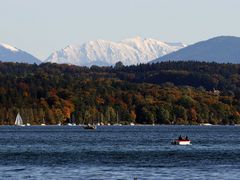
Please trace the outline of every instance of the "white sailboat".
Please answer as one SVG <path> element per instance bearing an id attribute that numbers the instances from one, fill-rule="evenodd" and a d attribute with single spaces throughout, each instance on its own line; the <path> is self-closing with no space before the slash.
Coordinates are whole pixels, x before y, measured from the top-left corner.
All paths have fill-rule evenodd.
<path id="1" fill-rule="evenodd" d="M 131 121 L 130 126 L 134 126 L 136 125 L 132 122 Z"/>
<path id="2" fill-rule="evenodd" d="M 76 126 L 76 122 L 75 117 L 73 114 L 71 120 L 70 118 L 72 126 Z"/>
<path id="3" fill-rule="evenodd" d="M 15 124 L 17 126 L 25 126 L 23 123 L 23 121 L 19 113 L 18 113 L 16 117 Z"/>
<path id="4" fill-rule="evenodd" d="M 41 126 L 45 126 L 46 124 L 45 123 L 45 119 L 43 117 L 43 121 L 41 125 Z"/>
<path id="5" fill-rule="evenodd" d="M 121 126 L 123 125 L 119 123 L 119 118 L 118 113 L 117 111 L 116 118 L 117 123 L 113 125 L 116 126 Z"/>
<path id="6" fill-rule="evenodd" d="M 62 125 L 60 120 L 57 125 L 60 126 Z"/>

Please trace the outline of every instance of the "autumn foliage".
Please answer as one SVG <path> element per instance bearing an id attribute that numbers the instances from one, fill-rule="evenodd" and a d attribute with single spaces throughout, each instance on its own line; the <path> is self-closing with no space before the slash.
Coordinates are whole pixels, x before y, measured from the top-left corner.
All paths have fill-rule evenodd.
<path id="1" fill-rule="evenodd" d="M 73 121 L 78 124 L 94 123 L 101 122 L 114 124 L 118 120 L 122 123 L 128 124 L 131 122 L 145 124 L 197 124 L 201 123 L 226 124 L 233 124 L 240 123 L 240 65 L 191 62 L 167 62 L 150 65 L 150 64 L 126 67 L 122 66 L 115 67 L 100 67 L 94 66 L 90 68 L 65 65 L 49 64 L 33 65 L 13 63 L 0 63 L 0 124 L 13 124 L 17 113 L 20 112 L 25 123 L 37 124 L 41 124 L 44 118 L 47 124 L 56 124 L 60 122 L 64 124 Z"/>

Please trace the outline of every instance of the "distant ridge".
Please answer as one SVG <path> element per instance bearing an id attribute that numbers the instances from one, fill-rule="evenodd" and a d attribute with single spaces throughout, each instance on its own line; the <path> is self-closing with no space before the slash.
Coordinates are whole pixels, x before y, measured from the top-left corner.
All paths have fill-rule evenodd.
<path id="1" fill-rule="evenodd" d="M 8 45 L 9 44 L 0 43 L 0 61 L 5 62 L 15 62 L 24 63 L 35 64 L 33 63 L 40 64 L 41 62 L 41 61 L 35 57 L 28 53 L 12 46 Z"/>
<path id="2" fill-rule="evenodd" d="M 62 64 L 62 63 L 78 65 L 79 66 L 87 66 L 96 65 L 103 66 L 114 65 L 117 61 L 122 61 L 124 65 L 129 65 L 143 63 L 147 63 L 152 60 L 172 52 L 180 49 L 186 46 L 185 44 L 181 43 L 168 43 L 157 40 L 156 39 L 136 37 L 137 38 L 128 39 L 117 42 L 110 41 L 104 40 L 100 40 L 90 41 L 81 45 L 70 45 L 62 49 L 51 54 L 44 62 L 49 62 Z"/>
<path id="3" fill-rule="evenodd" d="M 228 63 L 240 63 L 240 39 L 239 37 L 229 36 L 220 36 L 208 40 L 199 42 L 169 54 L 159 58 L 153 61 L 150 62 L 154 63 L 164 61 L 180 61 L 184 60 L 203 61 L 207 62 Z"/>

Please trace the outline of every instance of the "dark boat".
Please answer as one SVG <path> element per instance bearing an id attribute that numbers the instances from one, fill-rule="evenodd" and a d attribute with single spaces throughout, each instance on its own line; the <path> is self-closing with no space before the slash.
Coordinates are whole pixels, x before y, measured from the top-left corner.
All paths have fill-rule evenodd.
<path id="1" fill-rule="evenodd" d="M 84 129 L 95 130 L 97 127 L 94 125 L 89 124 L 85 126 L 83 126 Z"/>

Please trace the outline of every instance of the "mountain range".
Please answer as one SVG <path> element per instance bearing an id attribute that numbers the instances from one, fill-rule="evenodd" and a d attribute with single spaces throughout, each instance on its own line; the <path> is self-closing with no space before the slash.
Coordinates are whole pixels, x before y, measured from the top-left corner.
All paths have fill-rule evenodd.
<path id="1" fill-rule="evenodd" d="M 41 61 L 32 55 L 26 52 L 14 47 L 7 44 L 0 43 L 0 61 L 5 62 L 15 62 L 24 63 L 35 64 L 33 63 L 40 64 L 41 62 Z"/>
<path id="2" fill-rule="evenodd" d="M 220 63 L 240 63 L 240 39 L 239 37 L 229 36 L 220 36 L 208 40 L 199 42 L 181 49 L 175 52 L 173 52 L 157 59 L 151 62 L 153 62 L 153 63 L 165 61 L 186 61 L 184 60 L 193 61 L 215 62 Z"/>
<path id="3" fill-rule="evenodd" d="M 114 65 L 117 61 L 122 61 L 124 65 L 128 65 L 144 63 L 153 63 L 165 61 L 199 61 L 223 63 L 240 63 L 240 38 L 232 36 L 220 36 L 208 40 L 199 42 L 188 46 L 182 43 L 167 43 L 155 39 L 138 37 L 130 39 L 127 39 L 117 42 L 102 40 L 89 41 L 81 45 L 70 45 L 62 49 L 51 54 L 47 59 L 42 61 L 27 52 L 6 44 L 0 43 L 0 61 L 7 62 L 14 62 L 34 64 L 33 63 L 39 64 L 43 62 L 47 62 L 63 64 L 71 64 L 79 66 L 89 66 L 94 65 L 103 66 Z"/>
<path id="4" fill-rule="evenodd" d="M 160 57 L 167 54 L 178 50 L 187 46 L 182 43 L 168 43 L 164 42 L 154 39 L 144 39 L 140 37 L 135 37 L 137 38 L 128 39 L 117 42 L 110 41 L 104 40 L 100 40 L 90 41 L 81 45 L 70 45 L 62 49 L 51 54 L 44 62 L 61 63 L 72 64 L 80 66 L 86 66 L 97 65 L 101 66 L 109 65 L 113 65 L 120 60 L 124 65 L 129 65 L 143 63 L 147 63 L 152 60 Z"/>

